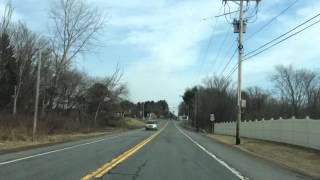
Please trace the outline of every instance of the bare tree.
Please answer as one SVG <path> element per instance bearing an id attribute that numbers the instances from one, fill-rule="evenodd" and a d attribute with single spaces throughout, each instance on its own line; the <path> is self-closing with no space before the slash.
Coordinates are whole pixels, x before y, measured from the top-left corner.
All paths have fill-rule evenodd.
<path id="1" fill-rule="evenodd" d="M 56 79 L 58 79 L 60 74 L 70 65 L 71 61 L 78 53 L 83 52 L 89 50 L 90 46 L 96 41 L 99 33 L 102 29 L 104 25 L 105 21 L 103 14 L 99 10 L 88 5 L 85 1 L 81 0 L 60 0 L 59 3 L 54 5 L 51 10 L 50 16 L 53 22 L 53 31 L 52 44 L 55 56 Z"/>
<path id="2" fill-rule="evenodd" d="M 11 3 L 9 2 L 8 2 L 5 7 L 4 12 L 1 18 L 0 26 L 0 30 L 1 34 L 3 33 L 7 33 L 8 30 L 10 26 L 11 22 L 12 15 L 13 11 L 13 7 Z"/>
<path id="3" fill-rule="evenodd" d="M 277 66 L 276 69 L 276 73 L 272 76 L 272 80 L 275 82 L 275 86 L 280 92 L 281 98 L 285 101 L 289 101 L 290 105 L 292 106 L 293 112 L 295 116 L 298 116 L 300 111 L 305 107 L 307 103 L 312 101 L 312 95 L 311 95 L 315 86 L 315 82 L 316 76 L 314 72 L 303 70 L 296 70 L 291 66 L 287 67 L 281 66 Z"/>
<path id="4" fill-rule="evenodd" d="M 315 73 L 307 70 L 299 70 L 298 73 L 300 77 L 301 75 L 300 79 L 305 93 L 305 100 L 306 106 L 310 106 L 312 104 L 313 98 L 313 94 L 318 85 L 317 76 Z"/>
<path id="5" fill-rule="evenodd" d="M 75 108 L 75 99 L 78 94 L 82 92 L 77 92 L 82 90 L 83 89 L 79 88 L 80 85 L 83 80 L 83 76 L 80 71 L 75 70 L 71 70 L 73 71 L 68 71 L 62 74 L 61 79 L 62 77 L 62 83 L 60 84 L 62 91 L 62 98 L 61 96 L 62 102 L 65 108 L 64 109 L 67 113 L 70 110 Z"/>
<path id="6" fill-rule="evenodd" d="M 29 77 L 32 70 L 32 65 L 34 62 L 34 57 L 36 53 L 38 47 L 37 39 L 38 39 L 37 35 L 33 33 L 27 28 L 25 24 L 21 23 L 18 23 L 13 29 L 13 42 L 15 50 L 15 56 L 17 63 L 17 84 L 15 85 L 13 97 L 13 114 L 14 116 L 17 112 L 17 104 L 20 94 L 23 83 L 28 80 Z"/>
<path id="7" fill-rule="evenodd" d="M 107 87 L 110 92 L 112 92 L 112 97 L 113 99 L 117 99 L 121 96 L 125 96 L 128 95 L 128 89 L 126 85 L 122 83 L 121 82 L 121 81 L 123 77 L 124 72 L 119 65 L 117 65 L 115 70 L 113 74 L 110 76 L 105 78 L 104 83 L 105 81 L 105 86 Z"/>
<path id="8" fill-rule="evenodd" d="M 113 106 L 108 109 L 111 112 L 116 110 L 116 104 L 120 104 L 120 103 L 128 93 L 128 89 L 126 85 L 127 84 L 121 83 L 121 81 L 123 77 L 123 72 L 121 68 L 117 65 L 116 69 L 115 70 L 112 75 L 106 77 L 106 78 L 98 80 L 88 89 L 87 98 L 89 109 L 89 113 L 95 112 L 94 113 L 94 123 L 96 126 L 98 116 L 100 112 L 100 111 L 104 110 L 106 111 L 108 110 L 103 108 L 108 104 L 113 104 Z"/>
<path id="9" fill-rule="evenodd" d="M 217 89 L 222 91 L 226 91 L 231 85 L 231 81 L 223 77 L 220 78 L 220 77 L 215 76 L 210 78 L 210 77 L 203 80 L 203 84 L 204 84 L 206 88 L 213 89 Z"/>
<path id="10" fill-rule="evenodd" d="M 266 114 L 263 112 L 266 110 L 266 106 L 269 98 L 269 94 L 265 92 L 265 91 L 258 87 L 249 87 L 248 89 L 247 87 L 246 93 L 247 99 L 246 97 L 247 102 L 247 106 L 245 109 L 245 115 L 247 115 L 246 118 L 251 119 L 261 118 L 265 116 Z"/>
<path id="11" fill-rule="evenodd" d="M 312 100 L 310 104 L 309 105 L 308 110 L 311 116 L 315 118 L 319 118 L 320 116 L 320 85 L 318 80 L 318 84 L 317 88 L 314 89 L 312 94 L 312 98 L 311 98 Z"/>

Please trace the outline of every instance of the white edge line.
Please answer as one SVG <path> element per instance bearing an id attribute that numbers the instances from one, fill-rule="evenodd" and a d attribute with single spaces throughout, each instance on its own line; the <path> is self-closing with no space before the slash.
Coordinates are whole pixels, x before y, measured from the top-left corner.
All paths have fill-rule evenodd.
<path id="1" fill-rule="evenodd" d="M 92 144 L 106 140 L 108 140 L 116 138 L 124 135 L 125 134 L 121 134 L 119 135 L 108 137 L 101 139 L 85 143 L 75 145 L 59 149 L 54 150 L 36 154 L 24 157 L 2 162 L 0 162 L 0 166 L 12 163 L 17 162 L 24 160 L 33 158 L 50 154 L 62 151 L 79 147 L 87 145 Z"/>
<path id="2" fill-rule="evenodd" d="M 239 178 L 239 179 L 244 180 L 248 180 L 250 179 L 244 176 L 238 171 L 234 168 L 229 165 L 225 162 L 212 153 L 210 152 L 205 148 L 197 142 L 194 140 L 188 135 L 184 132 L 178 127 L 177 126 L 175 122 L 175 127 L 185 136 L 192 142 L 196 145 L 202 150 L 226 168 Z"/>

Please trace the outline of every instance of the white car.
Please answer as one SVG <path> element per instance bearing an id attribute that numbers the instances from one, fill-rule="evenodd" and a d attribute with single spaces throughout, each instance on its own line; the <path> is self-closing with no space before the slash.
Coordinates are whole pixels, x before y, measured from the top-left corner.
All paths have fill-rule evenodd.
<path id="1" fill-rule="evenodd" d="M 158 125 L 157 121 L 154 120 L 150 120 L 146 122 L 145 127 L 146 130 L 157 130 L 158 129 Z"/>

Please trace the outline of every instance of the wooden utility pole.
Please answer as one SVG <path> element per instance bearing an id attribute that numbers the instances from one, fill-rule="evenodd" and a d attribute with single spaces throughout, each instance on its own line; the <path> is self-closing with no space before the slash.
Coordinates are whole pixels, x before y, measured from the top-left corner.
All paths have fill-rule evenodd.
<path id="1" fill-rule="evenodd" d="M 41 50 L 39 50 L 38 62 L 37 73 L 36 91 L 35 102 L 34 116 L 33 123 L 32 140 L 33 142 L 35 139 L 37 125 L 38 111 L 39 98 L 40 82 L 41 66 Z"/>
<path id="2" fill-rule="evenodd" d="M 242 110 L 241 106 L 241 102 L 242 80 L 242 65 L 243 47 L 243 0 L 241 0 L 240 3 L 239 27 L 239 31 L 238 36 L 239 34 L 238 41 L 238 80 L 237 103 L 237 113 L 236 132 L 236 145 L 239 145 L 240 143 L 240 130 L 241 114 Z"/>
<path id="3" fill-rule="evenodd" d="M 197 116 L 198 112 L 198 90 L 196 89 L 194 97 L 194 122 L 195 120 L 196 131 L 199 131 L 199 124 Z"/>
<path id="4" fill-rule="evenodd" d="M 17 97 L 18 99 L 17 94 L 17 85 L 15 85 L 14 88 L 14 92 L 13 99 L 14 97 L 13 108 L 13 116 L 15 116 L 17 111 Z"/>
<path id="5" fill-rule="evenodd" d="M 142 105 L 142 119 L 145 120 L 145 102 L 143 102 Z"/>
<path id="6" fill-rule="evenodd" d="M 239 14 L 239 20 L 234 20 L 233 24 L 234 26 L 234 32 L 239 34 L 238 35 L 238 79 L 237 98 L 237 111 L 236 130 L 236 145 L 238 145 L 241 143 L 240 140 L 240 127 L 242 108 L 242 100 L 241 96 L 242 88 L 242 68 L 243 48 L 243 33 L 245 32 L 246 26 L 246 20 L 244 17 L 244 9 L 243 11 L 244 1 L 248 3 L 250 2 L 248 1 L 256 1 L 258 4 L 261 0 L 223 0 L 223 2 L 227 3 L 227 1 L 229 1 L 238 2 L 240 7 Z"/>

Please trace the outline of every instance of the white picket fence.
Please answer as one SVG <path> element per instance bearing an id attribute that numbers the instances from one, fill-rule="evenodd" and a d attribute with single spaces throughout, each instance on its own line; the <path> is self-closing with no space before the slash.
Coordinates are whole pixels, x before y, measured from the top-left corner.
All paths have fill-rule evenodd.
<path id="1" fill-rule="evenodd" d="M 266 140 L 286 143 L 296 145 L 307 147 L 320 150 L 320 120 L 315 120 L 307 118 L 305 119 L 295 119 L 294 117 L 290 119 L 269 120 L 251 121 L 247 121 L 241 122 L 240 127 L 240 136 L 245 137 Z M 236 122 L 227 122 L 225 123 L 219 123 L 215 124 L 215 133 L 219 134 L 230 135 L 235 135 L 236 129 Z"/>

